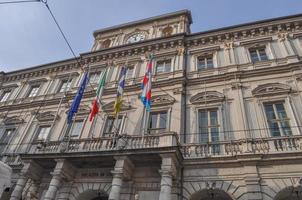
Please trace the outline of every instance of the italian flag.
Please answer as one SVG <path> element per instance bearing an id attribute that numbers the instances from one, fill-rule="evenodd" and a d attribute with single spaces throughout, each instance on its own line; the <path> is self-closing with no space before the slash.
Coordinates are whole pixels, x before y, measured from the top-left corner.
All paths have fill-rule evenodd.
<path id="1" fill-rule="evenodd" d="M 92 104 L 92 108 L 91 109 L 89 121 L 91 122 L 94 118 L 97 113 L 99 112 L 100 104 L 100 99 L 102 95 L 103 89 L 105 85 L 105 82 L 107 74 L 107 67 L 106 70 L 101 73 L 100 78 L 97 89 L 96 94 L 96 96 Z"/>

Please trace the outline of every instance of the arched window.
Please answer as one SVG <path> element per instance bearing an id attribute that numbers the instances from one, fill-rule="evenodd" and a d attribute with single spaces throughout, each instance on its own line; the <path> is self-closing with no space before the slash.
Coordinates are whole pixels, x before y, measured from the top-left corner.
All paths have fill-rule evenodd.
<path id="1" fill-rule="evenodd" d="M 162 31 L 162 36 L 167 37 L 167 36 L 171 36 L 173 32 L 173 28 L 170 26 L 165 27 Z"/>

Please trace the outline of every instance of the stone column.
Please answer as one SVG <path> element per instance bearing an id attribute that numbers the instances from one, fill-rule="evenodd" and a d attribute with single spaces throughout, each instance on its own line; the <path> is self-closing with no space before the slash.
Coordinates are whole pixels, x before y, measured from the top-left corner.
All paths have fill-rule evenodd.
<path id="1" fill-rule="evenodd" d="M 32 161 L 24 161 L 24 165 L 20 173 L 20 176 L 13 191 L 11 195 L 10 200 L 20 200 L 22 197 L 22 193 L 26 184 L 30 177 L 33 181 L 38 181 L 41 177 L 42 172 L 42 168 L 39 165 Z"/>
<path id="2" fill-rule="evenodd" d="M 245 179 L 246 189 L 247 195 L 247 199 L 252 200 L 259 200 L 263 199 L 261 190 L 260 181 L 260 177 L 259 177 L 256 163 L 252 162 L 247 162 L 244 167 Z"/>
<path id="3" fill-rule="evenodd" d="M 120 198 L 120 194 L 121 188 L 123 181 L 123 174 L 124 173 L 120 172 L 114 170 L 110 172 L 113 174 L 112 186 L 109 196 L 109 200 L 119 200 Z"/>
<path id="4" fill-rule="evenodd" d="M 162 157 L 162 159 L 161 170 L 160 168 L 159 172 L 161 175 L 161 187 L 160 191 L 159 200 L 172 200 L 172 193 L 173 177 L 176 177 L 176 160 L 174 156 L 169 154 L 164 154 L 160 156 Z"/>
<path id="5" fill-rule="evenodd" d="M 124 156 L 118 156 L 120 157 L 115 157 L 116 162 L 115 165 L 114 170 L 110 171 L 113 175 L 112 183 L 112 187 L 109 196 L 109 200 L 120 200 L 121 190 L 123 183 L 123 181 L 124 179 L 129 180 L 131 179 L 132 173 L 134 166 L 128 157 Z"/>
<path id="6" fill-rule="evenodd" d="M 62 181 L 62 176 L 59 172 L 58 174 L 54 173 L 52 174 L 53 176 L 50 183 L 49 187 L 45 195 L 44 199 L 47 200 L 54 200 L 56 196 L 56 194 L 58 190 L 61 185 Z"/>
<path id="7" fill-rule="evenodd" d="M 12 193 L 11 196 L 10 200 L 20 200 L 22 197 L 22 193 L 25 186 L 28 180 L 28 179 L 27 175 L 21 172 L 20 176 Z"/>
<path id="8" fill-rule="evenodd" d="M 63 178 L 69 180 L 67 179 L 72 179 L 74 174 L 74 167 L 64 159 L 57 159 L 56 162 L 57 162 L 56 166 L 54 170 L 51 174 L 52 174 L 52 178 L 47 191 L 45 195 L 44 200 L 54 200 L 56 197 L 57 192 L 62 184 Z"/>
<path id="9" fill-rule="evenodd" d="M 172 175 L 171 171 L 165 170 L 160 170 L 161 178 L 161 185 L 160 183 L 161 189 L 159 199 L 160 200 L 172 200 L 171 196 L 172 188 Z"/>

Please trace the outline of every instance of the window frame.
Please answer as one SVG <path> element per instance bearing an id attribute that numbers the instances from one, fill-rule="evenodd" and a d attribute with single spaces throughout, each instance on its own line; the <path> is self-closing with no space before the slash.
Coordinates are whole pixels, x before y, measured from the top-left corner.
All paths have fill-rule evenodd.
<path id="1" fill-rule="evenodd" d="M 290 110 L 288 110 L 287 103 L 285 100 L 278 100 L 274 101 L 266 101 L 262 102 L 262 107 L 264 115 L 265 122 L 268 128 L 269 136 L 272 137 L 280 137 L 296 135 L 294 133 L 295 131 L 291 128 L 292 126 L 293 121 L 290 116 Z M 271 120 L 272 119 L 268 119 L 265 107 L 265 105 L 272 105 L 274 113 L 275 119 Z M 279 104 L 282 103 L 286 116 L 287 117 L 283 119 L 279 119 L 278 111 L 276 107 L 276 104 Z M 277 123 L 278 127 L 278 132 L 281 134 L 277 136 L 274 136 L 270 126 L 269 120 L 274 121 L 272 122 Z M 287 122 L 289 125 L 290 134 L 284 134 L 284 131 L 282 127 L 282 122 Z"/>
<path id="2" fill-rule="evenodd" d="M 137 65 L 134 64 L 132 65 L 127 66 L 127 70 L 125 79 L 127 80 L 132 79 L 134 78 L 135 72 L 135 66 Z M 130 77 L 129 76 L 129 68 L 132 68 L 132 73 Z"/>
<path id="3" fill-rule="evenodd" d="M 86 119 L 84 118 L 78 118 L 74 120 L 73 120 L 72 124 L 68 132 L 67 136 L 71 138 L 72 139 L 80 139 L 82 135 L 85 125 Z M 72 135 L 72 130 L 73 132 L 74 128 L 75 123 L 79 123 L 77 122 L 82 122 L 82 125 L 78 135 Z"/>
<path id="4" fill-rule="evenodd" d="M 42 141 L 44 142 L 49 140 L 51 134 L 51 130 L 52 128 L 51 124 L 39 124 L 37 128 L 34 140 L 34 141 L 38 142 L 36 141 Z M 39 138 L 39 136 L 43 127 L 44 129 L 45 127 L 49 127 L 49 130 L 47 134 L 46 138 L 43 139 Z"/>
<path id="5" fill-rule="evenodd" d="M 7 89 L 5 90 L 6 89 L 2 90 L 0 98 L 0 103 L 5 102 L 9 100 L 12 94 L 12 89 Z M 4 99 L 5 95 L 5 93 L 6 95 L 8 93 L 7 97 L 5 98 Z"/>
<path id="6" fill-rule="evenodd" d="M 109 115 L 106 115 L 103 125 L 101 132 L 101 136 L 104 137 L 110 137 L 114 135 L 115 133 L 111 131 L 112 132 L 105 132 L 107 128 L 108 122 L 108 121 L 110 118 L 114 118 L 113 125 L 114 125 L 116 117 L 112 114 L 107 114 Z M 118 133 L 119 134 L 121 134 L 123 131 L 125 116 L 125 114 L 120 114 L 119 116 L 118 114 L 118 118 L 121 120 L 120 123 Z"/>
<path id="7" fill-rule="evenodd" d="M 98 84 L 100 79 L 100 77 L 103 71 L 101 70 L 102 71 L 98 71 L 90 72 L 89 75 L 89 83 L 92 84 Z M 92 82 L 91 78 L 91 75 L 94 75 L 93 80 Z"/>
<path id="8" fill-rule="evenodd" d="M 172 66 L 173 68 L 172 64 L 173 60 L 172 58 L 164 58 L 166 59 L 161 59 L 156 61 L 155 66 L 155 71 L 154 69 L 155 75 L 163 74 L 168 73 L 170 73 L 172 70 Z M 163 70 L 164 71 L 160 71 L 159 73 L 158 68 L 159 63 L 162 63 L 160 62 L 164 63 Z M 166 71 L 166 61 L 170 61 L 170 70 L 168 71 Z"/>
<path id="9" fill-rule="evenodd" d="M 248 48 L 248 51 L 250 60 L 252 63 L 261 62 L 269 61 L 268 53 L 267 52 L 267 48 L 269 48 L 263 45 L 262 46 L 252 47 Z M 265 58 L 267 59 L 262 59 L 261 53 L 260 52 L 262 49 L 265 54 Z M 256 51 L 255 52 L 257 56 L 258 57 L 253 57 L 252 55 L 252 51 Z M 258 59 L 253 59 L 256 58 Z"/>
<path id="10" fill-rule="evenodd" d="M 222 121 L 220 113 L 220 111 L 219 107 L 212 107 L 210 108 L 198 108 L 197 111 L 197 126 L 198 142 L 201 143 L 217 142 L 221 141 L 221 137 L 222 133 L 221 134 Z M 206 111 L 207 115 L 207 120 L 208 124 L 207 127 L 208 141 L 202 141 L 201 138 L 201 133 L 200 128 L 201 130 L 200 123 L 200 112 L 202 111 Z M 217 121 L 217 125 L 214 125 L 216 126 L 210 124 L 211 122 L 210 116 L 211 112 L 212 111 L 216 111 Z M 210 129 L 213 127 L 216 127 L 218 130 L 218 140 L 214 141 L 212 141 L 212 133 Z"/>
<path id="11" fill-rule="evenodd" d="M 30 85 L 30 87 L 27 93 L 26 97 L 31 98 L 38 96 L 40 91 L 41 86 L 40 84 L 36 84 L 34 85 Z M 33 91 L 35 92 L 33 94 L 32 93 Z M 35 90 L 37 91 L 35 91 L 34 90 L 37 89 Z"/>
<path id="12" fill-rule="evenodd" d="M 212 54 L 205 54 L 207 55 L 202 55 L 196 56 L 196 67 L 197 71 L 201 71 L 206 70 L 213 69 L 215 68 L 214 59 L 214 55 Z M 204 64 L 205 68 L 199 68 L 199 63 L 201 59 L 203 59 L 205 64 L 205 66 Z M 208 59 L 211 59 L 212 60 L 212 64 L 210 68 L 208 65 Z"/>
<path id="13" fill-rule="evenodd" d="M 73 78 L 70 79 L 66 78 L 64 79 L 60 79 L 59 88 L 58 86 L 57 92 L 60 93 L 64 93 L 70 91 L 72 87 L 73 79 Z M 63 86 L 66 81 L 66 84 L 68 84 L 69 81 L 69 84 L 68 89 L 67 86 L 66 87 L 67 89 L 64 89 L 64 91 L 62 91 Z"/>
<path id="14" fill-rule="evenodd" d="M 148 114 L 147 127 L 147 133 L 150 134 L 160 134 L 168 131 L 169 129 L 169 124 L 170 116 L 169 118 L 170 110 L 168 109 L 162 109 L 158 110 L 153 110 Z M 150 127 L 150 123 L 152 118 L 152 114 L 154 113 L 158 113 L 157 119 L 156 128 L 152 128 Z M 160 128 L 160 114 L 161 114 L 164 113 L 166 114 L 166 119 L 165 128 Z"/>
<path id="15" fill-rule="evenodd" d="M 9 144 L 13 141 L 15 133 L 16 135 L 18 128 L 19 127 L 8 125 L 10 126 L 4 126 L 6 127 L 2 130 L 0 140 L 1 140 L 0 145 L 0 153 L 5 153 L 9 148 L 9 151 L 14 150 L 18 148 L 18 145 L 14 146 L 10 146 L 12 147 L 10 148 Z M 6 143 L 1 142 L 3 141 L 3 137 L 7 130 L 13 130 L 13 131 L 10 135 L 10 136 L 7 141 Z"/>

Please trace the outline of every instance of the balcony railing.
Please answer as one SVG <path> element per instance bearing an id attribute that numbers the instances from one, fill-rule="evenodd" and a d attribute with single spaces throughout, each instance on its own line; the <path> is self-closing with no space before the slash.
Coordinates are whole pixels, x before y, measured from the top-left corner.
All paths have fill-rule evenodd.
<path id="1" fill-rule="evenodd" d="M 224 141 L 204 143 L 200 143 L 184 144 L 181 148 L 184 158 L 201 158 L 227 156 L 232 156 L 248 154 L 268 154 L 285 153 L 302 151 L 302 135 L 292 136 L 277 137 L 263 138 L 249 139 L 229 141 Z"/>
<path id="2" fill-rule="evenodd" d="M 65 153 L 78 152 L 84 152 L 95 151 L 93 152 L 101 151 L 124 150 L 144 149 L 153 148 L 157 148 L 178 146 L 178 140 L 177 133 L 172 132 L 156 135 L 132 136 L 126 135 L 114 138 L 99 138 L 79 139 L 75 139 L 59 141 L 52 141 L 45 143 L 33 143 L 29 151 L 30 154 L 56 153 L 60 153 L 67 152 Z"/>

